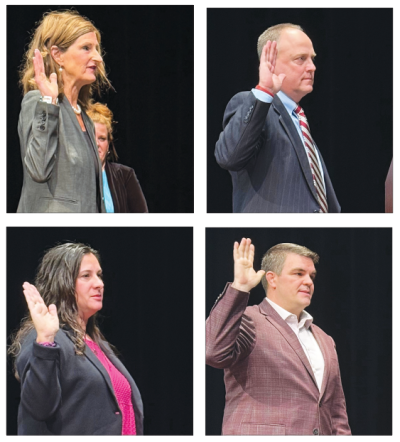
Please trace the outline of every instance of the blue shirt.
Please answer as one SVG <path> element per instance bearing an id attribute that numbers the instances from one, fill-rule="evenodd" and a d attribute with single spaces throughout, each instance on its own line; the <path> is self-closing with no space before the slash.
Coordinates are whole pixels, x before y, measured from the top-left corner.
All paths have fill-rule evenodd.
<path id="1" fill-rule="evenodd" d="M 114 207 L 112 198 L 110 190 L 108 183 L 107 176 L 105 170 L 102 171 L 103 187 L 103 191 L 105 206 L 107 214 L 108 213 L 114 213 Z"/>
<path id="2" fill-rule="evenodd" d="M 281 91 L 280 90 L 277 94 L 280 99 L 285 107 L 295 126 L 301 140 L 306 153 L 308 159 L 308 154 L 307 150 L 302 133 L 299 120 L 298 115 L 294 112 L 298 105 L 290 98 L 286 94 Z M 272 96 L 258 89 L 252 89 L 252 93 L 257 99 L 266 103 L 270 103 L 274 100 Z M 323 184 L 325 188 L 324 175 L 323 170 L 319 155 L 317 150 L 315 148 L 315 151 L 318 161 L 321 173 L 323 180 Z"/>

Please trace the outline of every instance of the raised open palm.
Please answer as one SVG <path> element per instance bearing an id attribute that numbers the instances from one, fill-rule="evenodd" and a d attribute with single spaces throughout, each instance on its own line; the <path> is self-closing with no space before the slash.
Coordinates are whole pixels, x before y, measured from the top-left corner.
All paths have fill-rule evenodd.
<path id="1" fill-rule="evenodd" d="M 23 290 L 28 306 L 33 323 L 37 332 L 37 342 L 53 342 L 56 334 L 59 329 L 59 320 L 56 307 L 53 303 L 47 307 L 35 286 L 25 281 L 23 285 Z"/>
<path id="2" fill-rule="evenodd" d="M 57 73 L 52 73 L 49 80 L 46 76 L 44 65 L 43 58 L 39 50 L 37 48 L 35 51 L 35 55 L 33 58 L 33 64 L 35 75 L 35 81 L 42 96 L 48 96 L 52 97 L 54 103 L 58 95 Z"/>
<path id="3" fill-rule="evenodd" d="M 253 288 L 258 285 L 265 273 L 263 270 L 255 271 L 253 267 L 254 255 L 255 249 L 250 238 L 243 238 L 240 243 L 236 242 L 234 244 L 233 254 L 234 260 L 234 280 L 232 287 L 242 291 L 248 292 Z"/>

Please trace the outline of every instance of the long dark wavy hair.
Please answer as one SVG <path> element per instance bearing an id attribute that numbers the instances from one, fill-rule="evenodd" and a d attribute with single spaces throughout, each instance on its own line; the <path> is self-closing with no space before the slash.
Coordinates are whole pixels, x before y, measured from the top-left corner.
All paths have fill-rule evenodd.
<path id="1" fill-rule="evenodd" d="M 49 249 L 45 254 L 39 266 L 35 280 L 35 285 L 46 305 L 56 304 L 60 327 L 72 330 L 71 337 L 74 343 L 76 355 L 83 355 L 85 350 L 85 332 L 88 336 L 99 345 L 101 340 L 106 341 L 101 333 L 96 321 L 97 313 L 90 317 L 84 331 L 79 321 L 75 287 L 83 257 L 88 254 L 94 254 L 100 263 L 99 253 L 87 245 L 80 243 L 64 243 Z M 11 344 L 8 351 L 10 355 L 16 359 L 21 350 L 22 342 L 34 327 L 29 311 L 27 315 L 22 319 L 20 328 L 11 338 Z M 19 379 L 18 373 L 14 364 L 14 375 Z"/>

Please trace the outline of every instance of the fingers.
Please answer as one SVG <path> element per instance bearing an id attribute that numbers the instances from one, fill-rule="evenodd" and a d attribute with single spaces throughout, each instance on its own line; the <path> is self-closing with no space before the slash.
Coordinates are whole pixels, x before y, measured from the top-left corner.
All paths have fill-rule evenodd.
<path id="1" fill-rule="evenodd" d="M 254 258 L 254 247 L 251 243 L 251 239 L 249 238 L 242 238 L 240 244 L 237 242 L 234 243 L 234 247 L 233 254 L 234 260 L 240 259 L 241 258 L 246 259 L 250 259 Z"/>
<path id="2" fill-rule="evenodd" d="M 43 58 L 39 50 L 37 49 L 35 49 L 34 53 L 33 62 L 35 74 L 35 78 L 37 76 L 44 75 L 45 73 Z"/>
<path id="3" fill-rule="evenodd" d="M 274 73 L 277 56 L 277 43 L 275 40 L 271 45 L 270 55 L 271 55 L 270 59 L 271 65 L 271 73 Z"/>
<path id="4" fill-rule="evenodd" d="M 37 307 L 42 307 L 36 311 L 42 312 L 41 311 L 43 306 L 46 309 L 44 302 L 42 298 L 37 290 L 35 286 L 27 282 L 24 282 L 23 287 L 23 292 L 28 305 L 29 311 L 33 311 L 31 310 Z"/>

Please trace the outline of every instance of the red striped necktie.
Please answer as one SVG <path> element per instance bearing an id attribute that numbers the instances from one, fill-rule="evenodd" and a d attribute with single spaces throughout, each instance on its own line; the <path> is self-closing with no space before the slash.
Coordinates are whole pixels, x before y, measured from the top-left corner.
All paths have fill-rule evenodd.
<path id="1" fill-rule="evenodd" d="M 313 180 L 316 190 L 320 207 L 320 212 L 324 213 L 328 213 L 328 206 L 327 201 L 326 194 L 323 182 L 322 174 L 320 169 L 316 151 L 310 132 L 310 129 L 304 111 L 299 105 L 295 110 L 295 112 L 298 116 L 303 137 L 306 148 L 308 154 L 310 166 L 313 178 Z"/>

